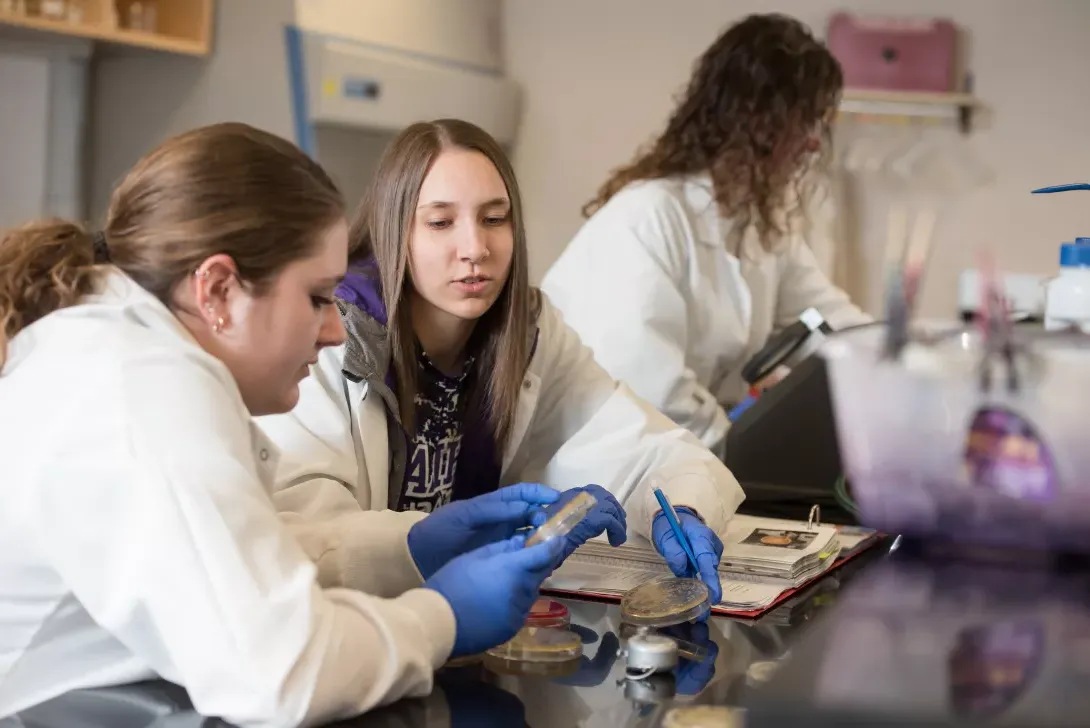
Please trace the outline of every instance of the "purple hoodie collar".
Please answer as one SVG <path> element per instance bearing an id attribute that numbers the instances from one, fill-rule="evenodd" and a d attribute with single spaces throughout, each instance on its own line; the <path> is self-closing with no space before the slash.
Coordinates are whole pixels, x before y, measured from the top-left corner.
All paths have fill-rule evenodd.
<path id="1" fill-rule="evenodd" d="M 373 256 L 359 262 L 351 264 L 344 279 L 335 291 L 336 297 L 355 306 L 374 319 L 383 326 L 387 325 L 387 312 L 382 293 L 380 274 Z"/>

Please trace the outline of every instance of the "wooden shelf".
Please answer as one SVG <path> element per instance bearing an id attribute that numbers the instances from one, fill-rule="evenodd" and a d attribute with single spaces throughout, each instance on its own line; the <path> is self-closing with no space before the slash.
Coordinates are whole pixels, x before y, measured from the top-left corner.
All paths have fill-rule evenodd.
<path id="1" fill-rule="evenodd" d="M 109 44 L 191 56 L 207 56 L 211 50 L 212 0 L 159 0 L 159 32 L 149 32 L 116 26 L 110 21 L 115 17 L 104 4 L 116 0 L 85 0 L 85 19 L 80 22 L 23 15 L 0 14 L 0 26 L 71 37 L 82 38 Z"/>
<path id="2" fill-rule="evenodd" d="M 969 93 L 941 93 L 886 91 L 863 89 L 846 89 L 843 93 L 839 111 L 841 114 L 880 117 L 897 117 L 911 119 L 949 120 L 957 123 L 964 133 L 970 131 L 973 113 L 982 106 L 981 101 Z"/>

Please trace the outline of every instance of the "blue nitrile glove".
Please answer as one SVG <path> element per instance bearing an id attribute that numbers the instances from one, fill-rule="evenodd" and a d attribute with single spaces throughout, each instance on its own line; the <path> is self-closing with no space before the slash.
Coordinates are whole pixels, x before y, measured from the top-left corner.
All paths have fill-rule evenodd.
<path id="1" fill-rule="evenodd" d="M 430 515 L 413 525 L 408 534 L 408 545 L 410 553 L 423 578 L 427 580 L 451 559 L 487 544 L 510 538 L 519 528 L 541 525 L 547 519 L 542 506 L 557 502 L 561 495 L 558 491 L 543 485 L 520 483 L 469 499 L 450 503 L 437 509 Z"/>
<path id="2" fill-rule="evenodd" d="M 567 490 L 562 492 L 558 501 L 546 508 L 546 514 L 550 517 L 580 493 L 586 491 L 596 499 L 596 503 L 583 519 L 565 537 L 565 547 L 560 560 L 566 559 L 581 545 L 604 532 L 608 534 L 609 543 L 613 546 L 618 546 L 624 543 L 627 535 L 626 516 L 624 509 L 611 493 L 599 485 L 590 484 L 586 486 Z"/>
<path id="3" fill-rule="evenodd" d="M 718 567 L 723 551 L 723 544 L 717 535 L 709 528 L 689 509 L 679 506 L 676 511 L 683 533 L 687 536 L 699 566 L 699 575 L 695 574 L 684 550 L 678 541 L 664 513 L 660 512 L 654 517 L 652 525 L 652 539 L 657 549 L 675 575 L 686 577 L 698 576 L 709 587 L 711 604 L 716 604 L 722 599 L 722 589 L 718 573 Z"/>
<path id="4" fill-rule="evenodd" d="M 516 535 L 510 539 L 490 544 L 453 559 L 424 583 L 424 588 L 434 589 L 450 603 L 456 619 L 456 635 L 452 657 L 477 654 L 511 639 L 526 621 L 533 603 L 538 599 L 540 585 L 550 574 L 563 548 L 563 544 L 558 538 L 526 548 L 524 535 Z"/>
<path id="5" fill-rule="evenodd" d="M 706 622 L 698 622 L 671 626 L 661 630 L 663 634 L 693 643 L 706 649 L 708 654 L 698 662 L 683 658 L 679 662 L 676 672 L 676 692 L 681 695 L 697 695 L 708 685 L 715 673 L 715 666 L 719 651 L 719 645 L 710 638 L 709 628 Z"/>
<path id="6" fill-rule="evenodd" d="M 567 685 L 583 687 L 595 687 L 605 682 L 619 657 L 620 640 L 614 632 L 610 631 L 602 635 L 600 644 L 594 657 L 590 658 L 584 655 L 580 660 L 580 665 L 577 671 L 571 675 L 555 678 L 553 682 Z M 597 634 L 590 630 L 576 625 L 572 625 L 568 628 L 582 637 L 584 644 L 592 643 L 598 639 Z M 589 632 L 593 639 L 589 639 L 583 632 Z"/>

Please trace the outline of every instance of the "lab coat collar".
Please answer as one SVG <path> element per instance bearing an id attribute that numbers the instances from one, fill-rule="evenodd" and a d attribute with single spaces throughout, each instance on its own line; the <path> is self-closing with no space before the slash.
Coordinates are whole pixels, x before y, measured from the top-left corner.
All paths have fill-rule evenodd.
<path id="1" fill-rule="evenodd" d="M 129 317 L 150 328 L 162 331 L 169 331 L 189 344 L 200 346 L 192 334 L 166 305 L 119 269 L 109 265 L 104 271 L 100 290 L 83 298 L 81 306 L 98 306 L 121 309 Z"/>
<path id="2" fill-rule="evenodd" d="M 733 231 L 732 221 L 723 219 L 716 202 L 713 183 L 710 174 L 706 172 L 681 178 L 682 194 L 687 208 L 695 212 L 691 221 L 695 240 L 704 246 L 721 249 L 727 248 L 732 255 L 741 251 L 746 254 L 737 257 L 751 257 L 755 260 L 761 260 L 765 255 L 755 230 L 750 226 L 743 234 L 740 251 L 735 249 L 728 239 Z"/>

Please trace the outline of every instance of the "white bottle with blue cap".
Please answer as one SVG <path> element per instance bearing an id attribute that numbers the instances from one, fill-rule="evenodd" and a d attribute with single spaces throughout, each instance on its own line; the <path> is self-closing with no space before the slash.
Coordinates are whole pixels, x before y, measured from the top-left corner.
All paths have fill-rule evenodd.
<path id="1" fill-rule="evenodd" d="M 1060 250 L 1060 272 L 1048 283 L 1046 295 L 1045 326 L 1046 330 L 1058 330 L 1075 326 L 1085 333 L 1090 333 L 1090 237 L 1078 237 L 1072 242 L 1062 244 Z M 1077 190 L 1090 191 L 1090 184 L 1080 183 L 1034 189 L 1034 195 Z"/>

